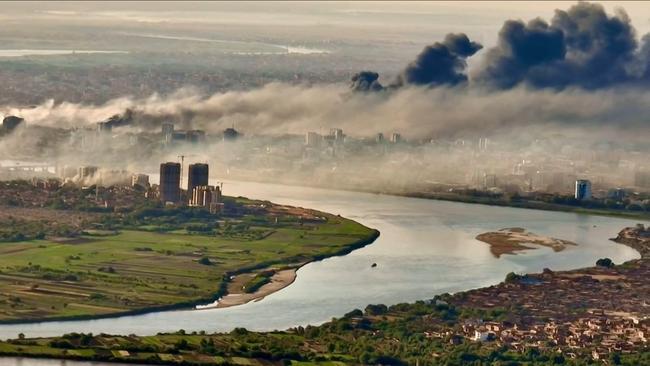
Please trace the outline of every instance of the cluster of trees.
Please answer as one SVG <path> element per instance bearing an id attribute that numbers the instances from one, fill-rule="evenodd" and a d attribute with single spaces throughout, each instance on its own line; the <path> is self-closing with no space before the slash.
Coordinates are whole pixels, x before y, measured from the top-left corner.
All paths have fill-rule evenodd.
<path id="1" fill-rule="evenodd" d="M 188 334 L 182 330 L 174 334 L 159 334 L 155 343 L 135 336 L 119 337 L 98 335 L 109 340 L 96 339 L 92 334 L 71 333 L 49 341 L 49 347 L 68 349 L 92 348 L 125 349 L 132 352 L 169 353 L 181 356 L 199 354 L 226 357 L 240 357 L 258 359 L 289 364 L 293 361 L 317 362 L 322 361 L 341 361 L 347 364 L 382 365 L 486 365 L 514 366 L 535 365 L 569 365 L 578 366 L 600 364 L 592 359 L 589 352 L 581 352 L 574 360 L 552 350 L 529 349 L 522 353 L 505 346 L 499 346 L 492 342 L 485 343 L 473 342 L 451 335 L 440 338 L 427 338 L 424 333 L 433 329 L 444 331 L 458 325 L 460 321 L 466 318 L 492 320 L 499 319 L 507 312 L 503 309 L 486 310 L 459 308 L 448 304 L 449 295 L 443 295 L 431 301 L 420 301 L 413 304 L 398 304 L 389 307 L 381 304 L 367 306 L 363 311 L 357 309 L 320 326 L 297 327 L 285 332 L 257 333 L 239 327 L 226 334 L 208 335 L 204 332 Z M 650 352 L 641 351 L 633 354 L 610 353 L 608 360 L 610 365 L 633 365 L 650 364 Z M 11 342 L 27 345 L 34 341 L 21 338 Z"/>
<path id="2" fill-rule="evenodd" d="M 650 204 L 648 196 L 639 196 L 638 199 L 633 200 L 629 198 L 625 198 L 621 200 L 610 198 L 598 198 L 582 201 L 575 199 L 575 197 L 571 195 L 551 194 L 538 194 L 531 198 L 534 200 L 554 204 L 595 209 L 611 209 L 618 210 L 641 211 L 650 211 Z"/>
<path id="3" fill-rule="evenodd" d="M 31 221 L 13 218 L 10 218 L 0 221 L 0 242 L 17 242 L 21 241 L 43 239 L 47 236 L 68 237 L 78 236 L 79 229 L 71 225 L 60 223 L 50 223 L 42 221 Z"/>

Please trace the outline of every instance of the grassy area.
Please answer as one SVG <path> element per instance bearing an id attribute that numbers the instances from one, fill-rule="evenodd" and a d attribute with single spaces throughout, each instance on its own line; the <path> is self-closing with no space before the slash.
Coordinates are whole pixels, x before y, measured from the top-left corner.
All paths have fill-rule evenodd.
<path id="1" fill-rule="evenodd" d="M 180 365 L 240 365 L 245 366 L 282 365 L 311 366 L 309 365 L 335 366 L 349 364 L 341 361 L 301 361 L 285 359 L 281 361 L 284 357 L 298 357 L 300 349 L 295 344 L 303 338 L 295 335 L 285 333 L 271 334 L 269 340 L 253 335 L 256 339 L 251 342 L 251 333 L 240 334 L 234 332 L 229 335 L 200 335 L 166 334 L 146 337 L 124 336 L 94 336 L 71 334 L 58 338 L 45 338 L 8 342 L 0 342 L 0 355 L 19 355 L 28 357 L 78 359 L 115 361 L 119 362 Z M 247 350 L 258 350 L 257 357 L 252 357 Z M 274 354 L 269 353 L 267 349 L 273 343 Z"/>
<path id="2" fill-rule="evenodd" d="M 152 225 L 134 230 L 120 230 L 112 234 L 94 232 L 75 238 L 25 241 L 0 244 L 0 322 L 87 317 L 191 305 L 198 302 L 211 300 L 224 292 L 226 281 L 230 275 L 244 271 L 296 265 L 315 259 L 331 256 L 372 240 L 376 232 L 348 219 L 318 212 L 325 220 L 304 222 L 290 215 L 281 216 L 277 221 L 262 215 L 245 215 L 235 221 L 218 224 L 207 233 L 198 233 L 187 229 L 159 232 Z"/>

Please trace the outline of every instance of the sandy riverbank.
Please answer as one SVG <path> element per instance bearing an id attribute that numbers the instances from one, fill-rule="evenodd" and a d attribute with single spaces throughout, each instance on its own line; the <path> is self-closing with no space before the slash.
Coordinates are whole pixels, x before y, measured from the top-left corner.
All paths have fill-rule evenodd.
<path id="1" fill-rule="evenodd" d="M 251 293 L 245 293 L 244 286 L 252 280 L 258 274 L 255 272 L 245 273 L 234 276 L 228 284 L 227 294 L 211 305 L 199 307 L 198 309 L 219 308 L 223 308 L 245 304 L 252 301 L 260 301 L 265 297 L 286 287 L 292 284 L 296 279 L 298 267 L 285 269 L 276 271 L 270 278 L 270 282 L 262 286 L 257 290 Z"/>
<path id="2" fill-rule="evenodd" d="M 578 245 L 566 240 L 553 238 L 536 234 L 529 232 L 522 228 L 506 228 L 498 231 L 479 234 L 476 239 L 490 245 L 490 250 L 493 255 L 498 258 L 504 254 L 516 254 L 520 251 L 534 249 L 538 246 L 543 246 L 551 248 L 556 252 L 562 251 L 569 245 Z"/>

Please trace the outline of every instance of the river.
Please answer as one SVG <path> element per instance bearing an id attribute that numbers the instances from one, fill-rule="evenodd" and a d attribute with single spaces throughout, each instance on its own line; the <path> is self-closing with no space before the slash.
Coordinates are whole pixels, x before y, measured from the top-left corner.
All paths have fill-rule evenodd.
<path id="1" fill-rule="evenodd" d="M 609 241 L 621 228 L 637 223 L 630 220 L 577 214 L 468 204 L 373 194 L 244 182 L 225 182 L 224 194 L 266 199 L 279 203 L 313 208 L 345 216 L 379 230 L 382 234 L 375 243 L 346 255 L 308 264 L 299 270 L 294 284 L 260 301 L 223 309 L 171 311 L 109 319 L 12 325 L 0 325 L 0 339 L 15 337 L 21 332 L 29 337 L 58 335 L 68 332 L 81 332 L 146 335 L 183 329 L 187 331 L 228 331 L 237 326 L 262 331 L 287 328 L 292 326 L 322 323 L 356 308 L 362 309 L 369 303 L 393 304 L 431 298 L 436 294 L 466 290 L 498 283 L 509 272 L 538 272 L 547 267 L 557 271 L 593 265 L 598 258 L 608 257 L 617 263 L 640 257 L 635 250 Z M 580 244 L 557 254 L 547 248 L 533 249 L 517 255 L 505 255 L 498 259 L 490 255 L 489 246 L 474 239 L 477 234 L 508 227 L 524 227 L 536 233 L 569 240 Z"/>

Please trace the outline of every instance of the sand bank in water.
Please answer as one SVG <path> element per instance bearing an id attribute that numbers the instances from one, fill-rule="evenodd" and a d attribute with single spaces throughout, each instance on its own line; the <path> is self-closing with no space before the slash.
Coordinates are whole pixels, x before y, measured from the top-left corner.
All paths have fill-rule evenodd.
<path id="1" fill-rule="evenodd" d="M 243 290 L 243 286 L 255 277 L 256 273 L 246 273 L 234 276 L 228 285 L 228 294 L 223 297 L 215 304 L 210 308 L 222 308 L 240 305 L 253 301 L 260 301 L 265 297 L 290 285 L 295 281 L 297 268 L 278 270 L 270 279 L 272 281 L 264 285 L 254 292 L 248 293 Z"/>
<path id="2" fill-rule="evenodd" d="M 553 238 L 532 233 L 522 228 L 506 228 L 498 231 L 479 234 L 476 239 L 490 245 L 490 250 L 493 255 L 498 258 L 504 254 L 517 254 L 518 251 L 536 249 L 536 246 L 543 246 L 552 248 L 555 252 L 559 252 L 565 249 L 569 245 L 578 245 L 566 240 Z"/>

